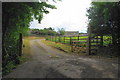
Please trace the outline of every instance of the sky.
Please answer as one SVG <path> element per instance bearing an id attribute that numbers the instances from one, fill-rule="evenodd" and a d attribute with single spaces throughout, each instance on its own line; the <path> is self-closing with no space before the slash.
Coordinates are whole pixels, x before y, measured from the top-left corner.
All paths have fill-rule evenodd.
<path id="1" fill-rule="evenodd" d="M 30 28 L 33 29 L 33 28 L 36 29 L 34 28 L 42 29 L 51 27 L 55 29 L 57 32 L 58 28 L 64 28 L 66 32 L 67 31 L 76 31 L 83 32 L 83 33 L 87 32 L 88 19 L 86 15 L 87 13 L 87 9 L 91 6 L 90 3 L 91 5 L 91 0 L 64 0 L 60 1 L 57 1 L 57 3 L 55 3 L 51 1 L 47 2 L 54 5 L 58 8 L 56 9 L 47 9 L 51 12 L 48 14 L 44 14 L 44 18 L 42 20 L 40 25 L 37 20 L 34 19 L 30 24 Z"/>

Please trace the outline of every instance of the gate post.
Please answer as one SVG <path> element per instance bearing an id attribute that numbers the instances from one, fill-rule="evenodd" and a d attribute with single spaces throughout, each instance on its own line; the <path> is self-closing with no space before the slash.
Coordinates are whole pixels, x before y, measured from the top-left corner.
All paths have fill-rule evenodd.
<path id="1" fill-rule="evenodd" d="M 22 56 L 22 33 L 20 33 L 19 36 L 19 56 Z"/>
<path id="2" fill-rule="evenodd" d="M 91 26 L 89 24 L 88 29 L 88 33 L 87 46 L 87 54 L 90 55 L 91 55 Z"/>
<path id="3" fill-rule="evenodd" d="M 100 46 L 103 47 L 103 35 L 101 35 L 101 36 L 100 40 L 101 38 L 100 42 Z"/>

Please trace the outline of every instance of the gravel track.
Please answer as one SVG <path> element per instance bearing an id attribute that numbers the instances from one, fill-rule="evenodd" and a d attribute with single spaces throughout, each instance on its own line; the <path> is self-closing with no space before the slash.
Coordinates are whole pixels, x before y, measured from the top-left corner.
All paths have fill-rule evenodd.
<path id="1" fill-rule="evenodd" d="M 113 62 L 110 62 L 102 60 L 89 58 L 85 57 L 81 57 L 73 55 L 71 55 L 67 53 L 61 51 L 52 47 L 46 45 L 41 42 L 42 39 L 35 39 L 30 41 L 30 46 L 32 54 L 31 60 L 28 61 L 20 65 L 9 74 L 4 78 L 118 78 L 118 64 Z"/>

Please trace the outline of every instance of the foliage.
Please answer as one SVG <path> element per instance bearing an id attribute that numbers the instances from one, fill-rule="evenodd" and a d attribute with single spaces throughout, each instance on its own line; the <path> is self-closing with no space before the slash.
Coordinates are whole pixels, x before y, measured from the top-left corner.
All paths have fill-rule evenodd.
<path id="1" fill-rule="evenodd" d="M 2 69 L 4 70 L 6 70 L 1 73 L 4 74 L 9 73 L 12 69 L 16 67 L 16 66 L 12 61 L 8 61 L 10 62 Z"/>
<path id="2" fill-rule="evenodd" d="M 120 2 L 111 2 L 113 3 L 109 2 L 110 3 L 106 2 L 93 2 L 92 5 L 93 6 L 88 9 L 88 13 L 87 15 L 89 19 L 89 23 L 92 29 L 92 33 L 100 35 L 108 35 L 108 34 L 112 35 L 113 39 L 114 39 L 113 42 L 117 42 L 119 41 L 116 41 L 120 39 L 117 39 L 119 34 L 118 32 L 119 32 L 118 30 L 120 29 L 119 24 L 120 26 L 120 14 L 119 16 L 120 10 Z"/>
<path id="3" fill-rule="evenodd" d="M 63 28 L 58 28 L 58 34 L 60 35 L 64 35 L 65 33 L 65 29 Z"/>
<path id="4" fill-rule="evenodd" d="M 6 70 L 8 70 L 9 66 L 8 66 L 10 63 L 14 65 L 19 63 L 19 58 L 18 54 L 19 50 L 18 45 L 21 45 L 18 42 L 19 38 L 19 34 L 22 33 L 23 35 L 27 35 L 26 34 L 29 29 L 29 27 L 28 29 L 30 23 L 33 19 L 33 17 L 38 20 L 39 24 L 40 23 L 43 17 L 43 14 L 46 13 L 46 14 L 49 13 L 48 8 L 55 9 L 55 6 L 48 4 L 45 2 L 18 2 L 20 3 L 12 2 L 3 2 L 2 5 L 2 27 L 3 25 L 2 30 L 2 42 L 3 40 L 2 45 L 2 60 L 3 58 L 2 63 L 3 75 L 7 73 L 8 72 L 10 72 Z M 6 68 L 7 66 L 8 68 Z"/>
<path id="5" fill-rule="evenodd" d="M 91 6 L 88 10 L 88 14 L 87 15 L 89 19 L 89 26 L 90 24 L 92 34 L 103 36 L 104 35 L 112 36 L 112 41 L 111 45 L 113 45 L 113 49 L 115 45 L 116 49 L 119 49 L 120 38 L 119 34 L 120 35 L 119 31 L 120 29 L 120 25 L 119 27 L 120 23 L 120 14 L 119 16 L 120 12 L 120 2 L 92 2 Z M 109 41 L 108 43 L 110 43 Z M 118 52 L 117 50 L 116 52 Z"/>
<path id="6" fill-rule="evenodd" d="M 49 28 L 39 29 L 41 30 L 37 29 L 32 29 L 32 33 L 31 31 L 32 34 L 36 34 L 41 36 L 50 35 L 52 36 L 57 34 L 56 30 L 55 32 L 54 30 L 54 28 L 53 30 L 50 26 Z"/>

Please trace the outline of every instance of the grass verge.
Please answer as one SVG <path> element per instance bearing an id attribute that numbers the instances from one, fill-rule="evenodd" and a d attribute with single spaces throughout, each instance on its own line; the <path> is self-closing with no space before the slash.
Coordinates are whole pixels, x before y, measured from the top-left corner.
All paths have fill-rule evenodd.
<path id="1" fill-rule="evenodd" d="M 54 42 L 46 40 L 42 40 L 43 43 L 49 46 L 51 46 L 65 52 L 71 54 L 81 56 L 86 56 L 86 54 L 84 53 L 79 53 L 71 52 L 71 46 L 69 45 L 56 42 Z"/>
<path id="2" fill-rule="evenodd" d="M 50 46 L 54 47 L 65 52 L 70 53 L 71 53 L 71 46 L 69 45 L 59 43 L 46 40 L 42 40 L 43 43 Z"/>

